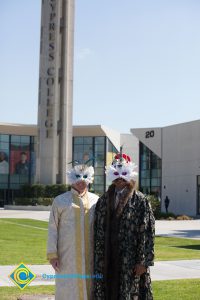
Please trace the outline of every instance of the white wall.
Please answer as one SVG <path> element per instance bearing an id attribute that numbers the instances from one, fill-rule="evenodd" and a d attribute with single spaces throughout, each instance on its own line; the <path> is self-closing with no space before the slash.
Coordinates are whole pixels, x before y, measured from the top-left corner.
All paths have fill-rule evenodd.
<path id="1" fill-rule="evenodd" d="M 162 210 L 165 211 L 164 200 L 167 195 L 171 201 L 168 210 L 176 214 L 185 214 L 195 216 L 197 212 L 197 175 L 200 175 L 200 120 L 190 122 L 161 128 L 139 128 L 131 129 L 131 132 L 143 143 L 158 156 L 162 158 Z M 153 137 L 146 134 L 154 131 Z"/>
<path id="2" fill-rule="evenodd" d="M 136 137 L 131 134 L 121 134 L 120 143 L 123 147 L 123 153 L 129 155 L 133 163 L 134 162 L 139 168 L 139 141 Z M 139 171 L 138 168 L 136 169 L 137 173 Z M 138 185 L 138 180 L 137 183 Z"/>
<path id="3" fill-rule="evenodd" d="M 124 153 L 130 156 L 133 162 L 138 165 L 139 163 L 139 142 L 138 138 L 137 138 L 131 134 L 121 134 L 120 137 L 120 143 L 123 147 L 123 153 Z"/>
<path id="4" fill-rule="evenodd" d="M 162 143 L 163 141 L 162 150 L 162 208 L 164 212 L 164 200 L 166 195 L 171 199 L 168 211 L 171 211 L 177 214 L 181 214 L 196 215 L 197 193 L 196 185 L 197 175 L 200 175 L 200 121 L 191 122 L 162 128 Z"/>
<path id="5" fill-rule="evenodd" d="M 135 136 L 144 144 L 153 152 L 159 157 L 161 158 L 162 154 L 161 147 L 161 128 L 133 128 L 135 129 L 131 129 L 132 134 Z"/>

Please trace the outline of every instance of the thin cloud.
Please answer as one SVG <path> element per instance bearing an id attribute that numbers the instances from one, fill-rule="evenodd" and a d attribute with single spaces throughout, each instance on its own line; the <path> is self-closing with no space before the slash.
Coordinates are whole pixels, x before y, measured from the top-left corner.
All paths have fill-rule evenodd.
<path id="1" fill-rule="evenodd" d="M 77 54 L 77 58 L 80 60 L 83 60 L 92 55 L 93 53 L 93 51 L 89 48 L 82 48 L 82 50 L 81 48 Z"/>

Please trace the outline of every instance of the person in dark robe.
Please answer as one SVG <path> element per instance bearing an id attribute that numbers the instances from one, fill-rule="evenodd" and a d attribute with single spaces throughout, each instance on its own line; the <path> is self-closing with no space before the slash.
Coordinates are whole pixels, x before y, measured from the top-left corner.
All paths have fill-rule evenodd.
<path id="1" fill-rule="evenodd" d="M 116 155 L 112 164 L 106 171 L 108 179 L 112 182 L 106 193 L 101 196 L 97 202 L 95 210 L 94 233 L 94 271 L 93 294 L 93 300 L 153 300 L 153 295 L 151 285 L 150 271 L 149 266 L 153 266 L 154 262 L 154 249 L 155 221 L 150 204 L 146 197 L 140 192 L 135 190 L 135 186 L 137 174 L 135 165 L 127 155 L 122 154 L 122 150 Z"/>
<path id="2" fill-rule="evenodd" d="M 165 205 L 166 213 L 168 213 L 168 209 L 170 201 L 171 200 L 167 197 L 169 196 L 166 196 L 165 201 Z"/>

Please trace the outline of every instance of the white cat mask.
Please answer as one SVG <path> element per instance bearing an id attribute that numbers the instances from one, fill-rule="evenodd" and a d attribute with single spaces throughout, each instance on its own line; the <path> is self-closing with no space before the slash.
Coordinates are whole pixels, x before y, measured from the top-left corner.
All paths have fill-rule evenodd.
<path id="1" fill-rule="evenodd" d="M 127 181 L 128 182 L 132 181 L 130 180 L 136 181 L 138 174 L 135 170 L 137 168 L 136 164 L 131 162 L 131 160 L 129 156 L 125 154 L 120 154 L 120 153 L 116 155 L 115 156 L 111 166 L 106 167 L 106 174 L 109 181 L 113 181 L 119 178 L 121 178 Z"/>
<path id="2" fill-rule="evenodd" d="M 67 173 L 69 184 L 74 184 L 81 180 L 85 181 L 87 185 L 90 183 L 92 183 L 94 178 L 94 168 L 92 166 L 82 165 L 77 165 L 69 171 Z"/>

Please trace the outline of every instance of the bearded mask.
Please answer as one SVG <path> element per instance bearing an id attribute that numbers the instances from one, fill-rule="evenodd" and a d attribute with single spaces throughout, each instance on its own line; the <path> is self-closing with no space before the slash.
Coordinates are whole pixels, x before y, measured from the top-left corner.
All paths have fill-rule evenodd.
<path id="1" fill-rule="evenodd" d="M 119 178 L 121 178 L 128 182 L 132 181 L 130 180 L 136 181 L 138 174 L 135 170 L 137 169 L 137 166 L 133 163 L 132 163 L 130 158 L 129 156 L 125 154 L 120 153 L 116 155 L 115 155 L 114 159 L 112 163 L 109 167 L 106 167 L 106 174 L 108 178 L 108 180 L 113 181 Z"/>

